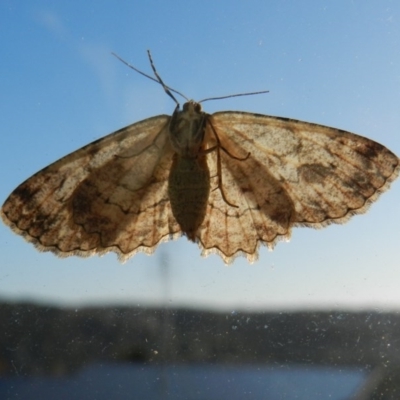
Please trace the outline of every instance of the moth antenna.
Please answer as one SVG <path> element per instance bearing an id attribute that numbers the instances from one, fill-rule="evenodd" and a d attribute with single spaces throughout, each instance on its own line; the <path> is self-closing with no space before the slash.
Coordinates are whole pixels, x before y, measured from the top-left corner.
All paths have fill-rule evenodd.
<path id="1" fill-rule="evenodd" d="M 169 89 L 165 84 L 157 72 L 151 56 L 150 50 L 147 50 L 148 55 L 151 66 L 156 77 L 158 81 L 162 86 L 165 92 L 174 100 L 177 105 L 178 106 L 179 106 L 179 102 L 177 100 L 173 95 Z M 190 99 L 185 99 L 188 100 Z"/>
<path id="2" fill-rule="evenodd" d="M 229 98 L 242 96 L 246 96 L 262 94 L 269 93 L 268 89 L 264 91 L 262 91 L 243 93 L 235 94 L 217 97 L 212 97 L 204 99 L 198 102 L 199 103 L 200 103 L 211 100 L 217 100 Z"/>
<path id="3" fill-rule="evenodd" d="M 184 95 L 178 91 L 164 84 L 162 80 L 156 79 L 153 77 L 147 74 L 130 64 L 115 53 L 113 51 L 111 54 L 127 66 L 143 76 L 163 86 L 164 89 L 169 96 L 172 96 L 173 99 L 177 104 L 179 104 L 172 94 L 170 93 L 173 92 L 179 95 L 188 101 L 189 99 Z M 155 77 L 159 78 L 158 73 Z M 150 57 L 151 62 L 152 64 L 152 61 Z"/>

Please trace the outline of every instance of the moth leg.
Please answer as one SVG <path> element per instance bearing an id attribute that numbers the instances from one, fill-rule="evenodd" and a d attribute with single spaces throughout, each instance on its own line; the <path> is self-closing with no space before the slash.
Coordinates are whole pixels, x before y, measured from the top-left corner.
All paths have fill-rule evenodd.
<path id="1" fill-rule="evenodd" d="M 227 198 L 223 189 L 222 176 L 222 169 L 220 149 L 221 149 L 230 157 L 236 160 L 240 161 L 244 161 L 248 159 L 250 155 L 250 151 L 245 157 L 239 157 L 232 154 L 224 147 L 221 144 L 220 140 L 216 131 L 212 124 L 208 121 L 217 143 L 218 144 L 210 148 L 204 150 L 204 154 L 211 153 L 209 152 L 216 151 L 217 153 L 217 169 L 218 185 L 216 189 L 219 189 L 221 193 L 223 199 L 229 206 L 233 207 L 238 208 L 238 206 L 230 202 Z"/>

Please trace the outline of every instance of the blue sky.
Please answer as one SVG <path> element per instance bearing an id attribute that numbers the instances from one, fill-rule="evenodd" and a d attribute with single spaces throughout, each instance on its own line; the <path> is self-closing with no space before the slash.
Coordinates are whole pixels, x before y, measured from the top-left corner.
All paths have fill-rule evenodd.
<path id="1" fill-rule="evenodd" d="M 268 89 L 270 94 L 208 102 L 204 104 L 205 111 L 238 110 L 288 117 L 340 128 L 366 136 L 383 144 L 400 156 L 400 3 L 395 1 L 229 1 L 173 1 L 105 1 L 65 2 L 38 1 L 27 3 L 5 0 L 0 3 L 0 44 L 1 48 L 0 79 L 1 124 L 0 147 L 2 151 L 0 197 L 1 204 L 16 186 L 44 166 L 94 140 L 134 122 L 157 114 L 172 113 L 175 105 L 159 86 L 130 70 L 111 55 L 112 51 L 144 71 L 150 72 L 146 50 L 151 49 L 158 70 L 166 83 L 194 99 Z M 381 309 L 400 308 L 400 235 L 400 184 L 396 181 L 367 214 L 355 217 L 347 224 L 316 230 L 301 228 L 294 229 L 291 242 L 278 244 L 273 253 L 262 247 L 259 261 L 251 266 L 242 258 L 227 268 L 217 256 L 201 259 L 199 249 L 184 238 L 160 246 L 153 256 L 138 255 L 122 266 L 113 253 L 104 257 L 58 259 L 53 254 L 40 253 L 4 225 L 0 224 L 0 298 L 67 305 L 104 304 L 163 304 L 232 309 L 365 308 Z"/>

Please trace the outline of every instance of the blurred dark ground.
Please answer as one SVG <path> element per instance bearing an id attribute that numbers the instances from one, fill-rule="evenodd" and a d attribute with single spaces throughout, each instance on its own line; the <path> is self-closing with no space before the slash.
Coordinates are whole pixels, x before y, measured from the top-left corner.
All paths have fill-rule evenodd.
<path id="1" fill-rule="evenodd" d="M 59 377 L 73 374 L 85 366 L 101 363 L 131 363 L 147 365 L 197 365 L 202 364 L 251 365 L 294 364 L 314 366 L 327 366 L 337 368 L 355 367 L 367 372 L 369 376 L 364 387 L 353 399 L 400 399 L 400 313 L 366 312 L 265 312 L 250 313 L 240 311 L 218 312 L 183 309 L 165 309 L 134 307 L 111 307 L 68 309 L 41 306 L 27 303 L 1 303 L 0 308 L 0 378 L 51 376 Z"/>

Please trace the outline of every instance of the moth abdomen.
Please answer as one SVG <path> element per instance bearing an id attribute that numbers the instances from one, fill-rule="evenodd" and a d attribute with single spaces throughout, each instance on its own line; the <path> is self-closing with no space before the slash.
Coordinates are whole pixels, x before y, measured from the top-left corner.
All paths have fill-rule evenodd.
<path id="1" fill-rule="evenodd" d="M 175 154 L 170 172 L 168 186 L 168 192 L 172 210 L 174 216 L 183 231 L 190 240 L 195 241 L 196 233 L 205 216 L 209 196 L 210 186 L 210 175 L 205 155 L 194 158 L 181 157 L 177 154 Z"/>

